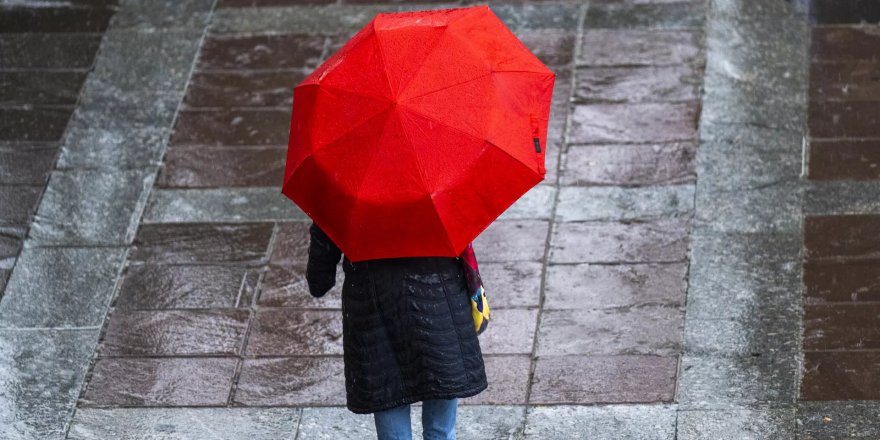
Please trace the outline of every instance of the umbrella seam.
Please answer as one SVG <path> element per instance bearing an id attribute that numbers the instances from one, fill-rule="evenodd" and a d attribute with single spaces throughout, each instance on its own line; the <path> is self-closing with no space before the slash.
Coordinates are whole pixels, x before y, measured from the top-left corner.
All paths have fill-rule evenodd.
<path id="1" fill-rule="evenodd" d="M 442 33 L 439 35 L 435 44 L 431 49 L 420 61 L 419 67 L 407 81 L 405 84 L 401 85 L 400 89 L 397 93 L 395 97 L 402 95 L 402 94 L 413 80 L 422 70 L 425 64 L 424 61 L 426 60 L 436 51 L 440 44 L 440 41 L 446 36 L 449 25 L 446 24 Z"/>
<path id="2" fill-rule="evenodd" d="M 371 24 L 373 37 L 376 39 L 376 43 L 381 61 L 381 67 L 382 75 L 385 79 L 386 87 L 388 88 L 389 94 L 392 98 L 396 98 L 393 90 L 390 83 L 387 72 L 385 68 L 387 64 L 381 40 L 376 29 L 375 24 L 375 20 L 372 20 L 370 24 Z"/>

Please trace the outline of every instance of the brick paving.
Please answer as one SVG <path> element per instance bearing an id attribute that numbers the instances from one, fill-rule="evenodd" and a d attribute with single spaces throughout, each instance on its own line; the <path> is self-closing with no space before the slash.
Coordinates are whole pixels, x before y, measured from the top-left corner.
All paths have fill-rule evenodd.
<path id="1" fill-rule="evenodd" d="M 865 1 L 764 2 L 756 0 L 578 2 L 513 0 L 488 2 L 492 9 L 557 76 L 549 129 L 546 179 L 501 216 L 475 243 L 493 308 L 493 322 L 480 339 L 490 384 L 484 393 L 462 400 L 458 438 L 783 439 L 878 438 L 880 335 L 876 330 L 880 216 L 877 145 L 876 24 L 880 10 Z M 202 0 L 129 2 L 107 8 L 95 0 L 76 0 L 61 7 L 0 6 L 0 114 L 0 165 L 0 281 L 10 278 L 0 301 L 0 376 L 0 437 L 14 439 L 203 438 L 371 439 L 372 419 L 345 410 L 339 286 L 319 300 L 308 295 L 304 279 L 308 218 L 280 194 L 293 87 L 378 12 L 482 4 L 471 2 L 347 0 Z"/>

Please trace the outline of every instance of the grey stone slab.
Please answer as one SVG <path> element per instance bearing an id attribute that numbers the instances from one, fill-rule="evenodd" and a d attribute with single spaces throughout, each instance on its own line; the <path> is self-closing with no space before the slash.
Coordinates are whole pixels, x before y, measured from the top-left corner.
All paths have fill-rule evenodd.
<path id="1" fill-rule="evenodd" d="M 515 32 L 525 29 L 546 29 L 573 30 L 577 28 L 579 16 L 585 12 L 585 8 L 578 4 L 558 4 L 548 3 L 546 4 L 523 4 L 519 5 L 511 4 L 492 6 L 491 11 L 510 29 Z"/>
<path id="2" fill-rule="evenodd" d="M 809 181 L 805 188 L 803 205 L 804 215 L 834 215 L 857 214 L 880 214 L 880 182 L 876 181 Z"/>
<path id="3" fill-rule="evenodd" d="M 687 352 L 681 357 L 676 400 L 681 408 L 692 409 L 726 409 L 765 404 L 793 404 L 797 395 L 799 360 L 799 354 L 790 352 L 766 353 L 759 356 L 745 355 L 694 355 Z"/>
<path id="4" fill-rule="evenodd" d="M 673 405 L 639 405 L 569 406 L 534 406 L 527 409 L 524 439 L 577 439 L 581 440 L 594 439 L 661 440 L 675 440 L 676 411 Z"/>
<path id="5" fill-rule="evenodd" d="M 115 439 L 138 440 L 232 440 L 246 438 L 254 440 L 294 440 L 300 418 L 301 408 L 115 408 L 111 409 L 79 408 L 73 418 L 67 440 L 92 440 Z"/>
<path id="6" fill-rule="evenodd" d="M 32 226 L 30 237 L 38 245 L 120 245 L 130 243 L 133 239 L 141 212 L 154 179 L 154 171 L 133 169 L 112 171 L 104 168 L 103 170 L 74 170 L 53 172 Z"/>
<path id="7" fill-rule="evenodd" d="M 684 304 L 688 268 L 686 262 L 669 264 L 621 264 L 617 265 L 597 264 L 551 265 L 547 269 L 543 310 L 609 308 L 636 305 L 657 304 Z"/>
<path id="8" fill-rule="evenodd" d="M 211 10 L 216 0 L 120 0 L 119 9 L 114 15 L 110 22 L 110 28 L 114 30 L 125 29 L 135 29 L 166 30 L 170 28 L 186 28 L 199 29 L 208 24 Z"/>
<path id="9" fill-rule="evenodd" d="M 136 96 L 145 97 L 148 92 L 182 94 L 202 37 L 202 29 L 192 30 L 164 30 L 160 32 L 140 31 L 109 31 L 105 34 L 100 53 L 96 60 L 94 69 L 83 86 L 83 95 Z M 131 53 L 137 53 L 138 57 L 132 57 Z"/>
<path id="10" fill-rule="evenodd" d="M 766 151 L 763 146 L 756 146 L 743 142 L 737 142 L 735 149 L 725 142 L 705 141 L 700 144 L 696 162 L 698 181 L 698 191 L 711 192 L 737 191 L 752 189 L 759 189 L 798 181 L 802 171 L 801 147 Z"/>
<path id="11" fill-rule="evenodd" d="M 798 403 L 797 413 L 798 439 L 805 440 L 864 439 L 875 439 L 880 437 L 880 403 L 871 401 L 802 401 Z"/>
<path id="12" fill-rule="evenodd" d="M 556 194 L 556 187 L 549 185 L 539 185 L 534 187 L 525 194 L 503 213 L 499 217 L 499 219 L 550 219 Z"/>
<path id="13" fill-rule="evenodd" d="M 678 412 L 677 435 L 677 440 L 701 440 L 705 439 L 726 440 L 795 440 L 795 408 L 756 408 L 750 409 L 716 410 L 684 410 Z"/>
<path id="14" fill-rule="evenodd" d="M 786 180 L 750 187 L 741 187 L 732 182 L 727 189 L 710 189 L 700 184 L 698 179 L 695 201 L 696 206 L 694 227 L 698 230 L 704 230 L 718 232 L 767 233 L 794 233 L 800 231 L 801 217 L 800 208 L 803 191 L 798 181 Z"/>
<path id="15" fill-rule="evenodd" d="M 143 223 L 193 223 L 271 221 L 299 221 L 309 219 L 289 198 L 280 193 L 280 187 L 264 188 L 183 189 L 159 189 L 152 192 L 144 216 Z"/>
<path id="16" fill-rule="evenodd" d="M 74 327 L 101 326 L 104 316 L 125 257 L 125 250 L 120 248 L 24 248 L 8 282 L 5 294 L 0 301 L 0 327 Z"/>
<path id="17" fill-rule="evenodd" d="M 633 188 L 613 187 L 562 187 L 560 191 L 559 204 L 557 208 L 557 217 L 562 221 L 599 221 L 632 220 L 679 216 L 692 212 L 694 199 L 694 185 L 670 185 Z"/>
<path id="18" fill-rule="evenodd" d="M 0 438 L 11 440 L 43 439 L 47 440 L 64 439 L 67 426 L 83 381 L 89 361 L 99 334 L 99 328 L 85 330 L 0 330 L 0 386 Z"/>
<path id="19" fill-rule="evenodd" d="M 670 29 L 699 28 L 703 26 L 705 20 L 706 8 L 704 2 L 694 2 L 688 3 L 683 2 L 679 3 L 662 3 L 591 5 L 587 13 L 584 25 L 588 29 L 605 28 L 651 28 Z"/>
<path id="20" fill-rule="evenodd" d="M 693 354 L 720 354 L 761 355 L 777 352 L 795 352 L 801 348 L 801 335 L 803 331 L 801 324 L 801 314 L 785 313 L 759 310 L 744 318 L 718 319 L 689 318 L 685 320 L 684 331 L 684 343 L 686 351 Z"/>
<path id="21" fill-rule="evenodd" d="M 792 78 L 792 83 L 783 88 L 763 83 L 747 83 L 743 81 L 714 80 L 712 71 L 708 71 L 705 78 L 702 120 L 717 123 L 729 123 L 752 124 L 778 128 L 795 129 L 804 125 L 806 105 L 805 86 L 805 78 Z M 794 74 L 787 70 L 781 70 L 768 73 L 766 77 L 793 77 Z"/>
<path id="22" fill-rule="evenodd" d="M 776 19 L 782 16 L 804 15 L 808 12 L 809 0 L 796 0 L 781 2 L 768 2 L 760 0 L 716 0 L 712 2 L 713 6 L 713 13 L 728 16 L 732 18 L 737 17 L 744 19 L 764 18 L 768 20 L 772 19 Z"/>
<path id="23" fill-rule="evenodd" d="M 715 154 L 729 153 L 734 159 L 740 150 L 747 149 L 751 155 L 759 155 L 763 153 L 782 153 L 791 155 L 800 156 L 804 148 L 805 134 L 803 127 L 792 129 L 769 127 L 759 125 L 716 122 L 705 120 L 700 122 L 700 154 L 706 151 Z"/>

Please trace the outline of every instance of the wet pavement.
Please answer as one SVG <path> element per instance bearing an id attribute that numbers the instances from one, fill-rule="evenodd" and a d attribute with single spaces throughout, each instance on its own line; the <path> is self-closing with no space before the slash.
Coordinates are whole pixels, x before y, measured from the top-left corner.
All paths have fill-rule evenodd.
<path id="1" fill-rule="evenodd" d="M 547 177 L 480 236 L 475 244 L 493 311 L 493 322 L 480 339 L 490 384 L 486 392 L 461 401 L 458 434 L 460 439 L 880 439 L 880 182 L 880 10 L 874 2 L 859 0 L 673 0 L 591 1 L 510 0 L 488 2 L 493 12 L 557 75 L 548 138 Z M 467 6 L 484 2 L 345 0 L 74 0 L 0 1 L 0 394 L 0 439 L 374 439 L 372 418 L 345 410 L 339 287 L 320 300 L 309 296 L 304 278 L 309 220 L 279 193 L 289 128 L 292 87 L 381 11 Z"/>

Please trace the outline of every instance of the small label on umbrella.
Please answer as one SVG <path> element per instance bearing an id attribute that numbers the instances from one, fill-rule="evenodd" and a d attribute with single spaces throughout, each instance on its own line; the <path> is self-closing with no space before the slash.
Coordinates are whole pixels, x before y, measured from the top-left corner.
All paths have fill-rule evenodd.
<path id="1" fill-rule="evenodd" d="M 535 150 L 538 153 L 542 152 L 541 151 L 540 141 L 539 138 L 533 138 L 533 139 Z"/>

